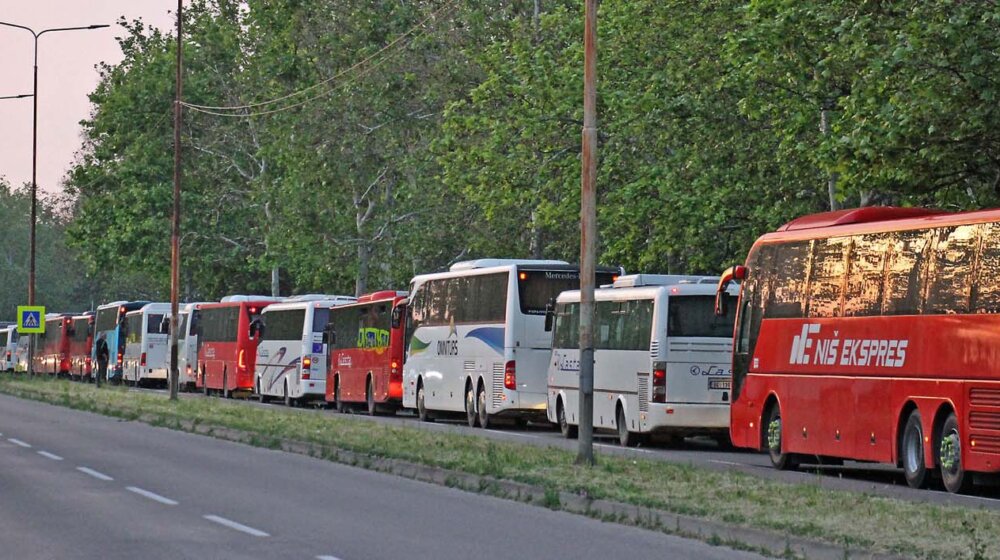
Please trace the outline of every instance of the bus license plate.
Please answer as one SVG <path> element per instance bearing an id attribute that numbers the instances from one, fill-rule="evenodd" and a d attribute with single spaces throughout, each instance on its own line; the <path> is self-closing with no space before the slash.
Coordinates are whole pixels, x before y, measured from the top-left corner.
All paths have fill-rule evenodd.
<path id="1" fill-rule="evenodd" d="M 711 390 L 731 390 L 731 379 L 708 379 L 708 388 Z"/>

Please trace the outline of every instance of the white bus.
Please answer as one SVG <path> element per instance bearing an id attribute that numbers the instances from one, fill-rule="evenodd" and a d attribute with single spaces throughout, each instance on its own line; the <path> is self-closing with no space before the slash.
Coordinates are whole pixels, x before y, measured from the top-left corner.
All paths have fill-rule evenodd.
<path id="1" fill-rule="evenodd" d="M 137 310 L 126 313 L 123 327 L 125 340 L 122 362 L 124 380 L 128 383 L 139 386 L 155 383 L 167 383 L 169 365 L 168 361 L 169 331 L 168 321 L 170 316 L 171 303 L 149 303 Z"/>
<path id="2" fill-rule="evenodd" d="M 0 329 L 0 371 L 14 371 L 18 339 L 18 332 L 16 326 L 7 326 Z"/>
<path id="3" fill-rule="evenodd" d="M 544 329 L 546 306 L 562 291 L 579 287 L 579 267 L 560 261 L 482 259 L 455 264 L 449 272 L 416 276 L 411 283 L 403 384 L 403 407 L 417 410 L 420 420 L 430 420 L 440 414 L 463 413 L 469 425 L 487 427 L 498 417 L 510 418 L 519 423 L 535 418 L 544 419 L 546 402 L 545 376 L 551 352 L 551 335 Z M 597 275 L 597 284 L 608 283 L 619 273 L 618 269 L 600 268 Z"/>
<path id="4" fill-rule="evenodd" d="M 292 297 L 266 307 L 251 327 L 260 337 L 257 347 L 254 390 L 263 403 L 275 397 L 283 398 L 286 407 L 312 400 L 324 401 L 326 390 L 327 345 L 323 339 L 331 307 L 356 302 L 356 297 L 332 295 L 306 295 Z"/>
<path id="5" fill-rule="evenodd" d="M 595 290 L 593 423 L 595 430 L 615 430 L 622 445 L 634 445 L 651 434 L 664 435 L 675 442 L 688 435 L 711 435 L 723 443 L 728 443 L 732 343 L 735 307 L 723 318 L 714 314 L 715 278 L 693 276 L 633 275 L 620 277 L 611 287 Z M 562 293 L 557 300 L 554 312 L 553 348 L 548 370 L 547 414 L 549 421 L 558 424 L 564 436 L 575 437 L 578 427 L 579 395 L 579 310 L 580 294 L 579 290 Z"/>
<path id="6" fill-rule="evenodd" d="M 197 329 L 199 314 L 198 306 L 205 302 L 180 304 L 178 310 L 178 362 L 179 388 L 186 390 L 193 390 L 196 382 L 197 366 L 198 338 Z M 168 348 L 168 365 L 169 369 L 169 346 Z"/>

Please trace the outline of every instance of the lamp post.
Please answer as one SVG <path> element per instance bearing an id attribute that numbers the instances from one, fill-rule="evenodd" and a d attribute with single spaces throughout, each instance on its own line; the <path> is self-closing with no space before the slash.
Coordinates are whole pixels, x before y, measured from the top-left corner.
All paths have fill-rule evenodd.
<path id="1" fill-rule="evenodd" d="M 38 106 L 38 42 L 40 37 L 47 33 L 84 30 L 92 30 L 109 27 L 105 24 L 101 24 L 77 27 L 57 28 L 51 28 L 36 32 L 31 28 L 17 24 L 0 21 L 0 25 L 24 30 L 32 34 L 34 40 L 33 93 L 30 95 L 33 99 L 32 150 L 31 210 L 29 236 L 29 266 L 28 305 L 35 305 L 35 264 L 37 189 L 36 173 L 37 169 L 37 128 Z M 27 370 L 28 376 L 33 375 L 33 365 L 34 337 L 29 338 Z M 12 97 L 27 97 L 26 94 Z"/>

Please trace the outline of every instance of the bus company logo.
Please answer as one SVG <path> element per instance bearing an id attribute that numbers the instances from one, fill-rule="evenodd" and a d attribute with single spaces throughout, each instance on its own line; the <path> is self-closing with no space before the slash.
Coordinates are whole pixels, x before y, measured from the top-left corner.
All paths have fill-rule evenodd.
<path id="1" fill-rule="evenodd" d="M 580 368 L 580 360 L 577 358 L 572 358 L 565 354 L 557 354 L 555 356 L 554 366 L 556 366 L 559 371 L 570 372 L 579 372 Z"/>
<path id="2" fill-rule="evenodd" d="M 352 367 L 352 360 L 351 356 L 347 355 L 339 355 L 337 365 L 341 367 Z"/>
<path id="3" fill-rule="evenodd" d="M 206 358 L 214 358 L 216 357 L 216 353 L 215 348 L 211 347 L 210 347 L 206 349 L 205 354 Z"/>
<path id="4" fill-rule="evenodd" d="M 789 363 L 793 365 L 828 365 L 901 368 L 904 364 L 909 341 L 905 339 L 841 339 L 839 331 L 834 330 L 832 337 L 821 337 L 821 324 L 804 324 L 800 334 L 793 337 Z"/>
<path id="5" fill-rule="evenodd" d="M 548 280 L 579 280 L 579 274 L 575 272 L 557 272 L 545 271 L 545 278 Z"/>
<path id="6" fill-rule="evenodd" d="M 701 366 L 696 364 L 691 366 L 689 373 L 693 376 L 722 376 L 731 375 L 731 371 L 717 365 Z"/>

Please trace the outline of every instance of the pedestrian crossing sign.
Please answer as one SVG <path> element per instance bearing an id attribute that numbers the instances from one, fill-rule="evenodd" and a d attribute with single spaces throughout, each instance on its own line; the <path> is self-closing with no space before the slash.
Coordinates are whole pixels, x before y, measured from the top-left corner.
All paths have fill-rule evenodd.
<path id="1" fill-rule="evenodd" d="M 45 315 L 45 306 L 17 306 L 17 328 L 19 333 L 24 334 L 44 334 L 45 328 L 45 323 L 43 319 Z"/>

